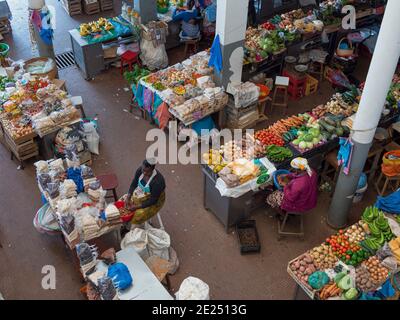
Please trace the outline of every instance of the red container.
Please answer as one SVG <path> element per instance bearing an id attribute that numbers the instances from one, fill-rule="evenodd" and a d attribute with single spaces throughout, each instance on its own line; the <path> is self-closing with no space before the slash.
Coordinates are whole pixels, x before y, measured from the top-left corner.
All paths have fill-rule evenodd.
<path id="1" fill-rule="evenodd" d="M 127 215 L 121 216 L 121 221 L 123 222 L 127 222 L 131 221 L 135 213 L 135 211 L 131 212 L 133 213 Z M 123 201 L 118 201 L 113 204 L 119 209 L 123 208 L 125 206 L 125 202 Z"/>

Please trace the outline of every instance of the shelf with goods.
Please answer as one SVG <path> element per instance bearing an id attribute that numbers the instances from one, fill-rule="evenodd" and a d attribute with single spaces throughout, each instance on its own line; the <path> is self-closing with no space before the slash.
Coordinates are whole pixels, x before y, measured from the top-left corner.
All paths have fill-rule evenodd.
<path id="1" fill-rule="evenodd" d="M 108 233 L 115 231 L 119 232 L 122 223 L 120 211 L 115 207 L 113 203 L 107 204 L 105 200 L 106 191 L 102 189 L 101 184 L 88 165 L 81 165 L 74 160 L 57 158 L 49 161 L 39 161 L 35 163 L 38 186 L 43 198 L 48 202 L 45 205 L 48 214 L 56 220 L 65 242 L 68 247 L 73 250 L 77 244 L 83 241 L 89 241 L 100 237 Z M 104 212 L 103 216 L 100 215 Z"/>
<path id="2" fill-rule="evenodd" d="M 390 282 L 399 271 L 400 259 L 400 240 L 398 232 L 400 225 L 392 216 L 380 211 L 375 207 L 367 207 L 360 220 L 347 228 L 327 238 L 321 245 L 317 246 L 289 262 L 287 268 L 289 274 L 311 299 L 320 300 L 355 300 L 382 296 L 377 293 L 385 282 Z"/>
<path id="3" fill-rule="evenodd" d="M 160 105 L 165 102 L 171 115 L 180 121 L 185 125 L 189 126 L 196 122 L 201 120 L 210 115 L 218 112 L 224 108 L 228 101 L 228 97 L 222 88 L 216 87 L 213 81 L 213 69 L 208 67 L 209 54 L 205 50 L 182 62 L 175 65 L 143 77 L 137 83 L 132 85 L 134 99 L 139 108 L 147 110 L 154 119 Z"/>
<path id="4" fill-rule="evenodd" d="M 67 97 L 67 92 L 59 88 L 59 82 L 55 81 L 51 81 L 46 78 L 38 78 L 33 77 L 15 82 L 9 79 L 7 85 L 7 91 L 2 92 L 3 105 L 0 109 L 0 122 L 4 136 L 3 142 L 9 150 L 21 163 L 25 160 L 39 155 L 39 146 L 42 139 L 64 127 L 80 121 L 80 114 Z"/>
<path id="5" fill-rule="evenodd" d="M 348 137 L 352 129 L 354 115 L 357 110 L 362 88 L 354 88 L 342 93 L 335 93 L 327 103 L 320 105 L 305 113 L 288 117 L 277 121 L 266 128 L 256 131 L 254 135 L 247 134 L 242 139 L 228 142 L 218 150 L 211 149 L 208 154 L 204 154 L 204 160 L 217 177 L 222 172 L 222 179 L 228 188 L 240 188 L 240 184 L 230 184 L 231 179 L 225 179 L 226 175 L 230 173 L 221 170 L 240 159 L 244 159 L 249 162 L 254 162 L 254 160 L 266 158 L 274 165 L 275 169 L 285 169 L 289 167 L 292 159 L 298 156 L 306 158 L 313 162 L 318 157 L 322 157 L 339 146 L 339 137 Z M 397 105 L 399 101 L 399 79 L 396 75 L 393 79 L 393 84 L 388 95 L 387 110 L 386 115 L 382 116 L 379 126 L 386 128 L 398 120 L 399 114 Z M 259 174 L 249 178 L 256 180 Z"/>

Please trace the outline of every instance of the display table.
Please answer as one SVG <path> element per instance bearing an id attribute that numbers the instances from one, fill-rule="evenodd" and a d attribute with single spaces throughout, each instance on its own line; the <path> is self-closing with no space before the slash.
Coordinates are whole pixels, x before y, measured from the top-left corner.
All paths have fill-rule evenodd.
<path id="1" fill-rule="evenodd" d="M 103 43 L 99 42 L 95 43 L 90 43 L 83 38 L 81 36 L 77 28 L 69 31 L 70 36 L 76 65 L 80 68 L 83 73 L 86 80 L 89 80 L 93 78 L 104 70 L 107 69 L 110 64 L 115 62 L 119 60 L 119 57 L 108 59 L 104 59 Z M 118 46 L 121 44 L 126 44 L 134 42 L 135 38 L 131 36 L 125 36 L 125 37 L 105 42 L 109 46 L 113 45 Z"/>
<path id="2" fill-rule="evenodd" d="M 168 292 L 133 248 L 126 248 L 116 253 L 117 258 L 117 262 L 125 263 L 133 279 L 133 282 L 132 286 L 125 290 L 118 293 L 119 299 L 122 300 L 174 300 L 172 296 Z M 99 262 L 96 267 L 96 271 L 107 271 L 107 265 L 102 262 Z"/>
<path id="3" fill-rule="evenodd" d="M 204 208 L 212 212 L 224 226 L 227 233 L 229 228 L 235 225 L 240 221 L 249 217 L 252 212 L 259 208 L 263 207 L 266 199 L 266 192 L 261 190 L 256 192 L 250 191 L 237 198 L 226 197 L 222 196 L 216 186 L 216 177 L 212 175 L 207 168 L 203 167 L 202 170 L 204 177 L 204 199 L 203 197 Z"/>

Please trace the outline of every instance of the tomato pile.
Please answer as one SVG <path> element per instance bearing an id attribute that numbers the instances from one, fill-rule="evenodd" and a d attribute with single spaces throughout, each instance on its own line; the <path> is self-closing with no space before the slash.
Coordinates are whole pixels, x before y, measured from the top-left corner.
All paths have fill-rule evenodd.
<path id="1" fill-rule="evenodd" d="M 341 229 L 337 235 L 333 235 L 325 240 L 332 248 L 333 253 L 344 262 L 349 265 L 355 266 L 359 264 L 367 258 L 369 257 L 369 254 L 356 243 L 350 243 L 347 236 L 345 235 L 343 230 Z"/>
<path id="2" fill-rule="evenodd" d="M 271 22 L 267 22 L 265 23 L 264 23 L 260 26 L 263 26 L 261 27 L 267 30 L 275 30 L 276 28 Z"/>
<path id="3" fill-rule="evenodd" d="M 278 136 L 267 129 L 263 129 L 255 133 L 255 138 L 260 141 L 263 145 L 267 146 L 269 145 L 284 146 L 284 140 Z"/>

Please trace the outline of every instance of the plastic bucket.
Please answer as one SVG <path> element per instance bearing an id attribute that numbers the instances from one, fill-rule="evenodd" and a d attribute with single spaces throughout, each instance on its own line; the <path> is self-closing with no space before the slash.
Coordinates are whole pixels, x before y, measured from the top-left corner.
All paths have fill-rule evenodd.
<path id="1" fill-rule="evenodd" d="M 283 169 L 279 170 L 278 170 L 273 173 L 273 179 L 275 187 L 279 190 L 281 190 L 284 188 L 279 184 L 277 179 L 279 175 L 286 174 L 290 174 L 290 171 Z"/>
<path id="2" fill-rule="evenodd" d="M 355 194 L 353 199 L 353 203 L 358 203 L 362 200 L 365 193 L 368 187 L 368 184 L 367 184 L 362 188 L 357 190 Z"/>

